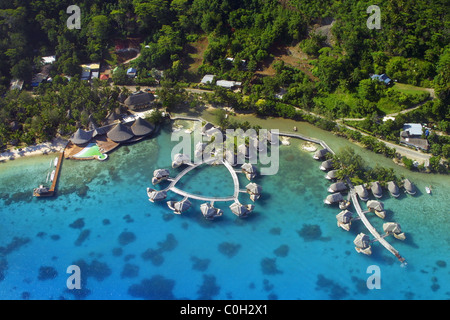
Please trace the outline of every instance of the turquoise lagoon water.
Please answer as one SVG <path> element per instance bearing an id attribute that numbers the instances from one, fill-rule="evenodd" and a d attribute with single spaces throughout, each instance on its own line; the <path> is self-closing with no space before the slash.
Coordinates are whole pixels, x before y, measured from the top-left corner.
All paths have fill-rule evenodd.
<path id="1" fill-rule="evenodd" d="M 361 222 L 354 222 L 349 233 L 337 227 L 335 215 L 341 210 L 323 204 L 329 183 L 310 153 L 300 150 L 301 141 L 291 139 L 291 146 L 280 146 L 280 167 L 277 175 L 258 177 L 255 181 L 263 187 L 263 194 L 251 216 L 246 219 L 236 218 L 228 208 L 229 203 L 216 203 L 216 207 L 224 209 L 224 216 L 214 221 L 205 220 L 198 209 L 201 202 L 193 200 L 193 207 L 183 215 L 174 215 L 164 203 L 149 203 L 146 193 L 154 168 L 170 168 L 172 174 L 181 170 L 171 169 L 170 153 L 174 143 L 170 141 L 170 131 L 162 131 L 156 138 L 121 147 L 111 154 L 107 161 L 63 161 L 57 197 L 50 199 L 32 198 L 32 189 L 45 180 L 53 155 L 25 158 L 0 164 L 0 299 L 326 299 L 446 299 L 450 298 L 449 219 L 449 181 L 437 176 L 433 182 L 433 194 L 420 193 L 415 196 L 403 195 L 398 199 L 391 198 L 386 191 L 383 198 L 387 212 L 386 221 L 398 221 L 406 233 L 407 240 L 403 242 L 390 237 L 386 238 L 407 259 L 408 265 L 403 268 L 395 257 L 377 243 L 373 243 L 371 256 L 359 255 L 354 249 L 353 241 L 358 232 L 366 232 Z M 207 167 L 186 177 L 177 186 L 187 191 L 214 196 L 227 196 L 233 193 L 232 179 L 224 167 Z M 80 290 L 66 288 L 67 267 L 74 264 L 80 267 L 82 281 Z M 381 272 L 381 288 L 369 290 L 366 285 L 367 267 L 378 265 Z M 412 179 L 422 191 L 430 179 L 413 175 Z M 382 220 L 371 215 L 370 220 L 381 232 Z M 240 194 L 241 203 L 251 203 L 246 194 Z M 239 175 L 242 189 L 248 182 L 244 176 Z M 167 200 L 182 198 L 170 192 Z"/>

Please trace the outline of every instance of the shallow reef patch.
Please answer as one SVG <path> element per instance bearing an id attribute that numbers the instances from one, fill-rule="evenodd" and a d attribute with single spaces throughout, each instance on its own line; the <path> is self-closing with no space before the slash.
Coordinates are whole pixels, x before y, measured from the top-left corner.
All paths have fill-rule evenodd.
<path id="1" fill-rule="evenodd" d="M 218 247 L 218 251 L 223 254 L 229 258 L 231 258 L 235 256 L 238 252 L 242 245 L 229 242 L 221 242 Z"/>
<path id="2" fill-rule="evenodd" d="M 120 244 L 120 245 L 124 246 L 130 243 L 135 241 L 136 239 L 136 237 L 134 233 L 128 231 L 124 231 L 119 235 L 118 240 Z"/>
<path id="3" fill-rule="evenodd" d="M 176 281 L 164 277 L 161 275 L 156 275 L 149 279 L 143 279 L 140 284 L 135 284 L 131 285 L 128 289 L 128 294 L 133 297 L 143 298 L 147 300 L 174 300 L 175 298 L 172 291 Z"/>
<path id="4" fill-rule="evenodd" d="M 211 300 L 217 295 L 220 293 L 220 286 L 217 285 L 216 281 L 216 277 L 212 275 L 203 275 L 203 280 L 202 284 L 198 290 L 197 292 L 199 296 L 198 295 L 198 300 Z"/>
<path id="5" fill-rule="evenodd" d="M 41 281 L 45 280 L 54 279 L 58 274 L 57 270 L 53 267 L 49 266 L 41 266 L 39 269 L 38 280 L 42 280 Z"/>

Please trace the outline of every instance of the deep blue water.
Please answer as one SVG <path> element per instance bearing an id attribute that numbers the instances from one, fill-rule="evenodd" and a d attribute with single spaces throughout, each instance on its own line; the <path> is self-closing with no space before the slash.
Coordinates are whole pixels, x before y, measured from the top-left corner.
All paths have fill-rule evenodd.
<path id="1" fill-rule="evenodd" d="M 388 236 L 387 240 L 407 259 L 408 266 L 403 268 L 394 256 L 377 243 L 373 243 L 371 256 L 359 255 L 354 249 L 353 241 L 358 232 L 366 232 L 361 222 L 354 222 L 349 233 L 337 227 L 335 215 L 341 210 L 323 204 L 329 183 L 310 153 L 300 150 L 300 141 L 291 140 L 291 146 L 280 146 L 280 169 L 276 176 L 260 176 L 254 181 L 263 186 L 263 194 L 251 216 L 246 219 L 236 218 L 227 207 L 232 203 L 215 203 L 225 211 L 222 217 L 214 221 L 205 220 L 198 209 L 201 202 L 193 200 L 193 207 L 183 215 L 173 215 L 164 202 L 153 204 L 148 201 L 145 188 L 150 187 L 153 169 L 168 168 L 174 173 L 181 170 L 170 169 L 172 145 L 169 131 L 163 131 L 157 137 L 132 145 L 121 147 L 110 155 L 108 161 L 63 161 L 57 197 L 50 199 L 32 198 L 32 189 L 45 180 L 52 155 L 15 160 L 0 165 L 0 299 L 311 299 L 446 299 L 450 298 L 449 219 L 448 179 L 434 182 L 433 194 L 403 195 L 398 199 L 391 198 L 386 191 L 382 200 L 388 212 L 385 221 L 373 215 L 369 218 L 381 233 L 382 222 L 395 221 L 400 223 L 408 239 L 403 242 Z M 233 185 L 226 169 L 210 167 L 186 177 L 177 186 L 191 192 L 215 196 L 232 195 Z M 66 286 L 67 267 L 74 264 L 81 268 L 82 288 L 69 291 Z M 369 265 L 378 265 L 381 271 L 381 289 L 369 290 L 366 285 Z M 251 203 L 246 194 L 240 194 L 241 203 Z M 244 176 L 239 175 L 242 189 L 248 182 Z M 169 193 L 168 199 L 180 200 L 180 196 Z M 423 190 L 424 185 L 417 182 L 419 189 Z"/>

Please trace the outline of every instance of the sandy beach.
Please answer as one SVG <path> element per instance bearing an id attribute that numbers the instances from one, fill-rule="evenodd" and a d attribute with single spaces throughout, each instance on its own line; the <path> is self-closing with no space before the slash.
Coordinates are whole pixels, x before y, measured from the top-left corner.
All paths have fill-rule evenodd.
<path id="1" fill-rule="evenodd" d="M 51 142 L 47 142 L 39 144 L 21 148 L 17 148 L 0 154 L 0 162 L 4 162 L 8 160 L 12 160 L 23 157 L 29 156 L 40 155 L 57 152 L 61 152 L 64 149 L 68 142 L 69 141 L 61 138 L 54 138 Z"/>

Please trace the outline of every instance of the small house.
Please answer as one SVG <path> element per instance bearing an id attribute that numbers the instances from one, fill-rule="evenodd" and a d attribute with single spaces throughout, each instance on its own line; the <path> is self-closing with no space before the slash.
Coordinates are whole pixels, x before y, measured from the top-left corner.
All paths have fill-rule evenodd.
<path id="1" fill-rule="evenodd" d="M 428 150 L 429 144 L 427 139 L 422 138 L 423 128 L 420 123 L 406 123 L 403 125 L 403 129 L 400 134 L 400 143 L 424 150 Z"/>
<path id="2" fill-rule="evenodd" d="M 207 74 L 202 78 L 201 83 L 202 84 L 206 85 L 209 84 L 213 84 L 214 82 L 215 75 Z"/>

